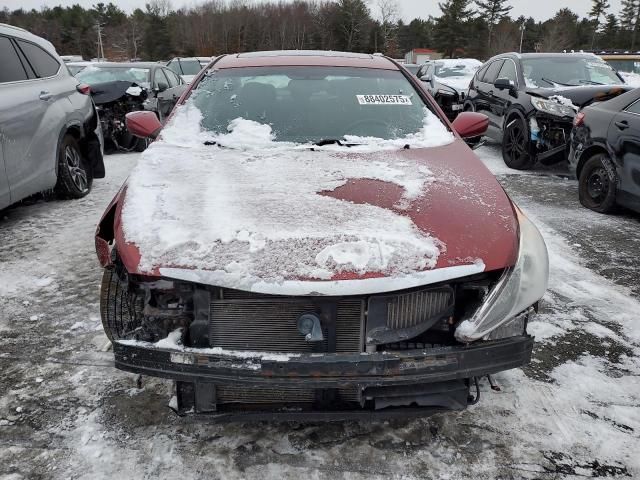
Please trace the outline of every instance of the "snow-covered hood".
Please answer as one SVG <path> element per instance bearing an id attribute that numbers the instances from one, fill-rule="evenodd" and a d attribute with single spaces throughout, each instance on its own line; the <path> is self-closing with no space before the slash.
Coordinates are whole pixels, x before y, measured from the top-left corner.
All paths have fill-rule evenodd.
<path id="1" fill-rule="evenodd" d="M 459 93 L 464 93 L 465 95 L 468 91 L 470 83 L 473 77 L 473 73 L 468 76 L 452 77 L 435 77 L 436 81 L 441 84 Z"/>
<path id="2" fill-rule="evenodd" d="M 339 293 L 371 293 L 427 284 L 513 265 L 517 252 L 517 227 L 512 205 L 497 181 L 462 140 L 452 136 L 438 120 L 425 119 L 425 129 L 441 132 L 424 138 L 409 137 L 414 148 L 406 149 L 394 142 L 360 138 L 362 146 L 344 147 L 333 145 L 322 147 L 263 141 L 270 135 L 270 126 L 244 120 L 233 125 L 232 133 L 218 137 L 216 145 L 205 145 L 200 132 L 190 136 L 188 116 L 183 110 L 173 122 L 184 127 L 168 129 L 144 153 L 117 201 L 115 238 L 121 258 L 130 273 L 156 275 L 257 292 L 289 294 L 332 294 L 331 286 L 339 285 Z"/>
<path id="3" fill-rule="evenodd" d="M 585 86 L 567 87 L 560 86 L 553 88 L 527 88 L 527 93 L 536 96 L 545 98 L 556 97 L 560 97 L 568 99 L 577 107 L 583 107 L 595 101 L 601 101 L 613 98 L 631 89 L 629 86 L 623 85 L 583 85 Z"/>
<path id="4" fill-rule="evenodd" d="M 153 163 L 153 154 L 175 148 L 156 143 L 134 171 L 118 204 L 116 244 L 128 247 L 119 251 L 129 272 L 180 278 L 234 288 L 275 293 L 285 281 L 298 294 L 321 290 L 317 286 L 303 292 L 290 282 L 339 280 L 386 279 L 384 284 L 370 280 L 368 286 L 376 290 L 426 283 L 511 266 L 517 251 L 517 229 L 511 203 L 494 177 L 460 139 L 444 147 L 357 154 L 302 150 L 295 155 L 300 168 L 279 172 L 277 156 L 228 151 L 210 146 L 206 154 L 174 150 L 181 160 L 172 170 Z M 308 194 L 310 186 L 318 191 Z"/>

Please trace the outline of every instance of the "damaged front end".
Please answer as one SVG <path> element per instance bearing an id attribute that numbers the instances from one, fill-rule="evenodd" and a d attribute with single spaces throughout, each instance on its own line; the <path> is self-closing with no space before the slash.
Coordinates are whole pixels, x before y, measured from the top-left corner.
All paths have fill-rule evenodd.
<path id="1" fill-rule="evenodd" d="M 533 341 L 526 333 L 526 325 L 532 311 L 528 310 L 503 326 L 502 330 L 485 341 L 466 343 L 458 341 L 455 336 L 457 325 L 472 317 L 499 279 L 496 273 L 481 274 L 447 283 L 388 294 L 338 297 L 302 297 L 261 294 L 171 280 L 128 275 L 117 260 L 106 270 L 103 291 L 117 292 L 115 302 L 105 296 L 102 311 L 105 328 L 113 340 L 116 366 L 126 371 L 176 380 L 177 412 L 213 413 L 220 418 L 232 419 L 239 415 L 256 419 L 305 417 L 322 419 L 427 414 L 440 409 L 462 409 L 475 400 L 475 378 L 529 363 Z"/>
<path id="2" fill-rule="evenodd" d="M 114 247 L 109 262 L 100 256 L 106 266 L 102 288 L 101 310 L 104 327 L 113 344 L 117 369 L 175 380 L 178 413 L 208 413 L 221 420 L 381 418 L 409 415 L 427 415 L 443 409 L 462 409 L 478 400 L 477 378 L 528 364 L 534 342 L 525 329 L 546 286 L 548 266 L 544 244 L 537 229 L 518 211 L 520 226 L 520 249 L 515 265 L 502 270 L 479 273 L 430 285 L 391 292 L 337 296 L 306 295 L 302 296 L 263 294 L 161 277 L 128 274 Z"/>
<path id="3" fill-rule="evenodd" d="M 622 87 L 584 86 L 566 90 L 551 91 L 555 94 L 548 96 L 539 96 L 533 92 L 529 92 L 533 109 L 527 119 L 532 153 L 538 161 L 544 164 L 553 164 L 567 159 L 570 148 L 570 140 L 574 117 L 581 109 L 595 102 L 601 102 L 609 100 L 618 96 L 628 90 Z"/>
<path id="4" fill-rule="evenodd" d="M 573 119 L 577 109 L 570 101 L 564 101 L 552 98 L 547 99 L 543 98 L 532 97 L 531 102 L 534 108 L 528 119 L 531 147 L 537 160 L 544 164 L 551 164 L 564 160 L 568 152 Z"/>

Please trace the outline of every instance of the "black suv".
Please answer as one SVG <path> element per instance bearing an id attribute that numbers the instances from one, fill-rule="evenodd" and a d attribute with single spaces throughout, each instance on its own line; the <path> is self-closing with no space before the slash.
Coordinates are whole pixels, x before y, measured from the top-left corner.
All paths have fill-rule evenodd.
<path id="1" fill-rule="evenodd" d="M 464 109 L 484 113 L 489 117 L 488 136 L 502 143 L 503 158 L 508 167 L 519 169 L 529 169 L 538 161 L 548 164 L 567 159 L 573 118 L 579 109 L 593 102 L 612 98 L 628 90 L 622 79 L 612 67 L 595 55 L 586 53 L 532 53 L 528 54 L 506 53 L 491 58 L 476 74 L 472 79 Z"/>

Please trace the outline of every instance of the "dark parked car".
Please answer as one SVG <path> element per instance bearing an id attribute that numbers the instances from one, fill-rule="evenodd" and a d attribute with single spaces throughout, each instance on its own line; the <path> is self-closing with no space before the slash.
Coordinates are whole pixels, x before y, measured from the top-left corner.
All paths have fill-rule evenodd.
<path id="1" fill-rule="evenodd" d="M 468 94 L 468 89 L 475 72 L 483 65 L 479 60 L 463 58 L 464 59 L 445 59 L 426 62 L 416 74 L 424 83 L 428 90 L 438 103 L 451 121 L 463 110 L 465 100 Z"/>
<path id="2" fill-rule="evenodd" d="M 579 180 L 579 197 L 582 204 L 590 209 L 603 213 L 611 212 L 618 204 L 640 212 L 640 89 L 636 89 L 605 102 L 599 102 L 585 108 L 576 115 L 571 136 L 571 149 L 569 157 L 570 168 Z"/>
<path id="3" fill-rule="evenodd" d="M 575 113 L 581 108 L 595 101 L 612 98 L 628 90 L 620 76 L 606 63 L 592 54 L 558 53 L 524 54 L 506 53 L 492 58 L 477 72 L 471 83 L 465 109 L 486 114 L 489 118 L 488 136 L 502 143 L 502 153 L 504 161 L 509 167 L 517 169 L 529 169 L 538 161 L 547 164 L 566 160 L 569 148 L 569 138 Z"/>
<path id="4" fill-rule="evenodd" d="M 147 140 L 135 138 L 127 130 L 125 124 L 125 113 L 140 110 L 154 111 L 162 124 L 186 88 L 184 81 L 167 67 L 153 62 L 137 62 L 123 63 L 101 62 L 88 65 L 75 75 L 77 79 L 90 87 L 92 97 L 98 109 L 106 145 L 115 149 L 143 151 L 147 144 Z"/>
<path id="5" fill-rule="evenodd" d="M 177 410 L 226 416 L 240 413 L 254 419 L 280 417 L 314 419 L 428 414 L 435 408 L 461 409 L 478 399 L 478 377 L 528 364 L 534 341 L 525 328 L 547 286 L 548 264 L 545 243 L 535 226 L 520 211 L 464 141 L 486 131 L 486 116 L 464 111 L 451 126 L 418 80 L 392 60 L 381 56 L 338 52 L 290 51 L 245 53 L 220 57 L 211 65 L 216 73 L 198 78 L 172 117 L 105 212 L 96 234 L 96 249 L 104 270 L 101 311 L 105 332 L 113 341 L 116 368 L 177 380 Z M 161 126 L 151 111 L 127 114 L 129 129 L 140 137 L 157 137 Z"/>

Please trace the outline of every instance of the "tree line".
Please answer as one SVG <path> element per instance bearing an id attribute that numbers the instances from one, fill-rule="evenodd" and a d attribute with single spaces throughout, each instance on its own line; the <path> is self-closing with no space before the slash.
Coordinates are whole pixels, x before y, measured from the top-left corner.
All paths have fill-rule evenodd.
<path id="1" fill-rule="evenodd" d="M 536 21 L 530 17 L 512 18 L 508 0 L 445 0 L 438 4 L 442 14 L 437 17 L 417 18 L 407 23 L 402 21 L 396 0 L 301 0 L 254 3 L 244 0 L 211 0 L 189 8 L 172 9 L 168 0 L 151 0 L 144 8 L 127 13 L 113 3 L 96 3 L 90 9 L 78 5 L 27 10 L 0 10 L 0 22 L 22 27 L 51 41 L 60 54 L 74 54 L 89 58 L 98 57 L 98 35 L 101 36 L 105 56 L 111 60 L 141 59 L 146 60 L 168 59 L 174 56 L 208 56 L 234 52 L 280 49 L 312 49 L 381 52 L 393 57 L 401 57 L 412 48 L 433 48 L 448 57 L 468 56 L 485 59 L 497 53 L 522 49 L 522 52 L 615 49 L 632 50 L 640 47 L 640 0 L 623 0 L 621 11 L 612 13 L 607 0 L 592 0 L 592 9 L 587 17 L 582 18 L 567 8 L 561 9 L 546 21 Z"/>

